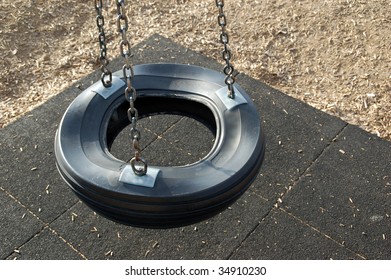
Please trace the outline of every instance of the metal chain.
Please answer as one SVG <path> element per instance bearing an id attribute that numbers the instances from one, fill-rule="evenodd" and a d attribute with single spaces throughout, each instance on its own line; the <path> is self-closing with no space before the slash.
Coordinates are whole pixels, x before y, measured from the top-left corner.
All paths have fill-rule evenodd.
<path id="1" fill-rule="evenodd" d="M 141 156 L 140 139 L 140 132 L 137 128 L 138 115 L 138 111 L 135 107 L 135 103 L 137 96 L 136 89 L 132 85 L 132 81 L 134 77 L 134 72 L 133 67 L 130 62 L 131 52 L 130 48 L 130 44 L 127 38 L 128 22 L 128 18 L 126 14 L 125 5 L 125 0 L 117 0 L 117 29 L 121 36 L 120 47 L 120 53 L 122 57 L 124 57 L 125 64 L 123 66 L 123 76 L 126 81 L 127 86 L 125 90 L 125 99 L 129 102 L 130 106 L 127 112 L 129 120 L 132 126 L 131 131 L 132 147 L 135 152 L 135 156 L 130 160 L 130 164 L 132 168 L 134 173 L 139 176 L 144 176 L 147 172 L 147 163 L 145 159 Z"/>
<path id="2" fill-rule="evenodd" d="M 101 78 L 102 85 L 107 88 L 111 86 L 112 82 L 112 73 L 108 68 L 109 61 L 107 57 L 107 53 L 106 38 L 104 28 L 104 18 L 102 13 L 103 7 L 102 0 L 95 0 L 94 3 L 95 3 L 95 7 L 97 14 L 96 18 L 96 22 L 99 32 L 99 37 L 100 55 L 101 69 L 102 73 Z"/>
<path id="3" fill-rule="evenodd" d="M 228 46 L 229 42 L 229 37 L 226 28 L 227 24 L 227 20 L 224 11 L 224 0 L 216 0 L 216 6 L 219 8 L 218 23 L 221 28 L 220 41 L 223 45 L 224 49 L 222 53 L 222 56 L 226 63 L 226 65 L 223 70 L 223 71 L 226 76 L 224 81 L 228 88 L 228 97 L 233 99 L 235 98 L 234 83 L 235 83 L 234 68 L 230 61 L 232 55 L 230 50 Z"/>

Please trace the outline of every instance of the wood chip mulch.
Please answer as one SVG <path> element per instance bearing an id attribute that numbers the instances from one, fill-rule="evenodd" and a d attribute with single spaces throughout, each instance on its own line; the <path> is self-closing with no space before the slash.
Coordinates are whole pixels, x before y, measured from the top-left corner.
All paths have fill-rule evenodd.
<path id="1" fill-rule="evenodd" d="M 225 8 L 228 19 L 228 29 L 235 68 L 319 109 L 341 118 L 383 138 L 391 140 L 391 6 L 389 0 L 373 0 L 369 1 L 349 0 L 305 1 L 277 0 L 250 1 L 240 0 L 225 0 Z M 97 60 L 98 52 L 97 31 L 93 1 L 59 0 L 2 0 L 0 6 L 0 128 L 5 126 L 99 67 Z M 133 45 L 156 33 L 169 38 L 186 47 L 221 61 L 221 45 L 218 40 L 217 9 L 214 1 L 198 0 L 142 1 L 127 1 L 128 13 L 131 24 L 129 35 Z M 108 6 L 105 12 L 107 35 L 110 59 L 117 55 L 118 36 L 115 29 L 115 1 L 105 0 Z"/>

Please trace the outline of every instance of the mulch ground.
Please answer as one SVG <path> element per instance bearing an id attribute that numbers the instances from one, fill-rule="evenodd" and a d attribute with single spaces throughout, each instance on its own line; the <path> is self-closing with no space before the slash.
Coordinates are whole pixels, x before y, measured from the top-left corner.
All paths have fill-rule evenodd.
<path id="1" fill-rule="evenodd" d="M 258 1 L 227 0 L 225 4 L 234 66 L 239 71 L 245 73 L 313 106 L 361 127 L 391 141 L 391 6 L 388 0 L 357 1 L 353 0 L 307 1 L 273 0 Z M 97 34 L 93 1 L 29 0 L 3 0 L 0 4 L 0 115 L 0 128 L 5 126 L 94 70 L 99 69 Z M 218 40 L 219 31 L 215 1 L 197 0 L 143 1 L 127 1 L 127 9 L 130 22 L 129 37 L 133 46 L 156 32 L 186 47 L 221 61 L 222 47 Z M 104 13 L 110 60 L 118 54 L 118 36 L 115 26 L 115 1 L 105 0 L 106 9 Z"/>

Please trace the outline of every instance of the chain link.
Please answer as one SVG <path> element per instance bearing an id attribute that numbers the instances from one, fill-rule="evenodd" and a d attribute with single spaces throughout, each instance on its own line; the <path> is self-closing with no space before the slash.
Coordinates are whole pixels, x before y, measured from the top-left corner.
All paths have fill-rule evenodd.
<path id="1" fill-rule="evenodd" d="M 104 18 L 102 13 L 103 7 L 102 0 L 96 0 L 94 1 L 95 5 L 95 8 L 97 13 L 96 20 L 97 28 L 98 26 L 99 35 L 98 39 L 99 39 L 100 52 L 101 72 L 102 70 L 101 81 L 103 86 L 107 88 L 111 86 L 112 82 L 112 73 L 109 69 L 108 67 L 109 61 L 107 57 L 107 53 L 106 38 L 104 28 Z"/>
<path id="2" fill-rule="evenodd" d="M 224 81 L 228 88 L 228 97 L 234 99 L 235 97 L 234 87 L 235 79 L 234 72 L 234 68 L 230 61 L 232 55 L 230 50 L 228 46 L 229 42 L 229 36 L 226 29 L 227 23 L 227 19 L 224 12 L 224 0 L 215 0 L 217 8 L 218 6 L 219 12 L 218 18 L 218 23 L 221 28 L 220 41 L 223 45 L 224 49 L 222 53 L 222 56 L 226 63 L 225 67 L 224 67 L 223 71 L 226 76 Z"/>
<path id="3" fill-rule="evenodd" d="M 138 116 L 138 111 L 135 107 L 135 102 L 137 98 L 137 94 L 136 90 L 132 85 L 132 81 L 134 77 L 134 72 L 133 67 L 130 62 L 131 53 L 130 44 L 127 38 L 128 22 L 128 18 L 126 14 L 125 4 L 125 0 L 117 0 L 117 31 L 121 34 L 120 49 L 120 53 L 123 58 L 125 63 L 122 68 L 123 72 L 123 76 L 126 81 L 125 98 L 129 103 L 129 108 L 127 112 L 128 118 L 132 126 L 130 130 L 133 150 L 135 151 L 135 156 L 129 161 L 135 175 L 142 176 L 147 173 L 147 161 L 141 156 L 140 139 L 140 132 L 137 128 Z"/>
<path id="4" fill-rule="evenodd" d="M 126 63 L 123 66 L 123 76 L 126 81 L 125 98 L 129 103 L 128 118 L 132 126 L 131 131 L 132 146 L 135 152 L 135 156 L 130 161 L 131 166 L 135 174 L 141 176 L 145 175 L 147 171 L 147 163 L 141 155 L 140 141 L 140 132 L 137 128 L 138 116 L 138 111 L 135 107 L 135 102 L 137 98 L 137 94 L 136 89 L 132 86 L 132 82 L 134 75 L 133 67 L 130 62 L 131 53 L 130 44 L 127 38 L 128 23 L 128 19 L 125 8 L 125 0 L 117 0 L 117 31 L 121 34 L 120 49 L 120 53 Z M 226 29 L 227 21 L 224 11 L 224 0 L 216 0 L 216 5 L 219 10 L 218 19 L 218 25 L 221 27 L 220 40 L 224 47 L 222 56 L 226 63 L 223 71 L 226 76 L 224 81 L 228 88 L 228 97 L 233 99 L 235 98 L 234 83 L 235 83 L 234 68 L 230 61 L 232 55 L 228 46 L 229 42 L 229 36 Z M 103 6 L 101 0 L 95 0 L 95 6 L 97 13 L 96 20 L 99 32 L 100 57 L 102 74 L 101 79 L 103 86 L 110 87 L 112 82 L 112 74 L 108 67 L 109 61 L 107 58 L 107 53 L 106 40 L 104 30 L 104 19 L 102 13 Z"/>

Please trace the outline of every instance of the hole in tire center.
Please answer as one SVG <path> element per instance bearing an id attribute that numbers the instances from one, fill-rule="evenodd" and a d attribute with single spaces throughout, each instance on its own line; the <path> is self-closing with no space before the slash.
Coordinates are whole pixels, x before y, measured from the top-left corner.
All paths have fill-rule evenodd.
<path id="1" fill-rule="evenodd" d="M 199 121 L 189 117 L 179 115 L 165 114 L 160 114 L 146 117 L 138 120 L 137 127 L 141 134 L 140 145 L 142 149 L 142 156 L 150 166 L 185 166 L 196 162 L 202 159 L 210 152 L 213 147 L 215 139 L 215 135 L 209 128 Z M 130 135 L 130 125 L 127 125 L 115 138 L 110 148 L 110 153 L 115 157 L 123 161 L 128 162 L 134 155 Z"/>

